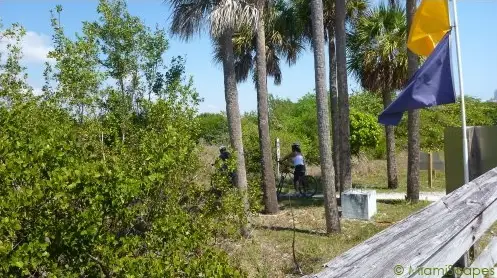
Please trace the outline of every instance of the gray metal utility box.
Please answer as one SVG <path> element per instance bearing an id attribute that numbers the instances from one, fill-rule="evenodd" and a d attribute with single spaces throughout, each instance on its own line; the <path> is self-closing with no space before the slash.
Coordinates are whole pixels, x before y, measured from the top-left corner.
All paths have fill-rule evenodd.
<path id="1" fill-rule="evenodd" d="M 469 171 L 470 181 L 476 178 L 497 166 L 497 126 L 473 126 L 467 128 L 468 147 L 469 159 Z M 463 149 L 462 146 L 462 127 L 447 127 L 444 132 L 444 150 L 446 189 L 447 194 L 464 185 Z"/>

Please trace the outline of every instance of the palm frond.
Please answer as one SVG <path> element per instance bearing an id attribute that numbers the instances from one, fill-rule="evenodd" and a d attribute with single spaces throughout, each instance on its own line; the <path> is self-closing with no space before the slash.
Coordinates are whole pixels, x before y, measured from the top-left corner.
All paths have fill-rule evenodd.
<path id="1" fill-rule="evenodd" d="M 223 60 L 223 46 L 219 38 L 212 38 L 211 45 L 212 43 L 213 53 L 213 60 L 214 64 L 222 64 Z"/>
<path id="2" fill-rule="evenodd" d="M 228 30 L 236 30 L 245 25 L 250 26 L 256 29 L 259 16 L 258 9 L 253 5 L 247 2 L 238 0 L 223 0 L 217 4 L 209 15 L 210 27 L 211 35 L 215 37 L 222 35 Z"/>
<path id="3" fill-rule="evenodd" d="M 238 83 L 246 81 L 250 72 L 253 71 L 255 64 L 254 58 L 252 54 L 252 53 L 248 52 L 244 54 L 235 58 L 235 67 L 236 79 Z"/>
<path id="4" fill-rule="evenodd" d="M 273 48 L 269 48 L 266 53 L 266 61 L 267 75 L 273 77 L 275 86 L 276 85 L 280 85 L 282 80 L 282 74 L 280 66 L 280 59 L 278 56 L 278 52 Z"/>
<path id="5" fill-rule="evenodd" d="M 232 39 L 233 40 L 235 60 L 235 68 L 236 78 L 237 82 L 243 82 L 247 79 L 249 74 L 253 69 L 255 62 L 255 50 L 253 49 L 254 43 L 252 42 L 253 38 L 253 32 L 244 28 L 244 29 L 239 31 L 235 33 Z M 213 63 L 219 64 L 223 62 L 223 46 L 219 38 L 214 37 L 212 41 L 213 51 Z"/>
<path id="6" fill-rule="evenodd" d="M 407 33 L 407 29 L 404 10 L 398 6 L 391 6 L 381 5 L 365 12 L 365 15 L 360 18 L 355 22 L 354 27 L 348 34 L 347 45 L 347 50 L 349 58 L 347 63 L 349 72 L 360 82 L 362 87 L 368 90 L 377 92 L 382 91 L 390 92 L 402 87 L 407 78 L 407 50 L 406 45 Z"/>
<path id="7" fill-rule="evenodd" d="M 309 42 L 305 40 L 308 38 L 302 34 L 306 32 L 306 28 L 311 26 L 305 26 L 306 22 L 299 20 L 294 7 L 289 5 L 282 1 L 281 1 L 268 11 L 266 21 L 266 42 L 268 46 L 272 46 L 276 51 L 280 57 L 285 57 L 288 64 L 291 65 L 295 64 L 299 56 L 305 49 L 305 44 Z"/>
<path id="8" fill-rule="evenodd" d="M 170 3 L 173 11 L 171 15 L 172 19 L 170 29 L 171 33 L 178 36 L 184 40 L 189 40 L 193 35 L 201 33 L 208 23 L 207 19 L 215 4 L 212 0 L 167 0 L 166 2 Z"/>

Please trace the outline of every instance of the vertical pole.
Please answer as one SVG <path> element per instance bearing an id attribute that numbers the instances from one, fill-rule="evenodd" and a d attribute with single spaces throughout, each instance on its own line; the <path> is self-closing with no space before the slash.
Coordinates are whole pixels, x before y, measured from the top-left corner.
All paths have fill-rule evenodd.
<path id="1" fill-rule="evenodd" d="M 280 158 L 280 143 L 279 138 L 276 138 L 276 156 L 277 160 L 276 167 L 276 172 L 277 176 L 276 176 L 279 180 L 280 174 L 280 166 L 279 162 Z"/>
<path id="2" fill-rule="evenodd" d="M 465 105 L 464 94 L 462 65 L 459 36 L 457 7 L 456 0 L 452 0 L 453 14 L 453 28 L 455 32 L 456 47 L 458 70 L 458 83 L 460 92 L 461 102 L 461 110 L 462 132 L 462 136 L 463 140 L 462 144 L 463 148 L 464 184 L 469 183 L 469 173 L 468 148 L 467 135 L 466 120 Z M 467 251 L 456 264 L 460 265 L 462 267 L 469 267 L 469 251 Z M 471 245 L 470 250 L 475 247 Z"/>
<path id="3" fill-rule="evenodd" d="M 463 80 L 462 63 L 461 56 L 459 35 L 458 24 L 458 16 L 457 9 L 456 0 L 452 0 L 453 14 L 453 28 L 455 32 L 456 48 L 458 68 L 458 83 L 460 92 L 461 102 L 461 119 L 462 123 L 463 147 L 464 174 L 464 182 L 465 184 L 469 182 L 469 170 L 468 153 L 468 149 L 466 127 L 466 121 L 465 104 L 464 97 Z"/>
<path id="4" fill-rule="evenodd" d="M 429 152 L 428 155 L 428 182 L 429 188 L 432 188 L 433 183 L 433 179 L 432 175 L 433 171 L 433 159 L 432 152 Z"/>

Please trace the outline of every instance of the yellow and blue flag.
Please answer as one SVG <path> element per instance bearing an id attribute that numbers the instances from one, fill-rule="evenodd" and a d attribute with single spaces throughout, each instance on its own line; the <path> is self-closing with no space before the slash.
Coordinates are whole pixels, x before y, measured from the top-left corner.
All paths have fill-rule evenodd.
<path id="1" fill-rule="evenodd" d="M 401 120 L 404 111 L 440 105 L 443 104 L 454 103 L 456 99 L 451 70 L 450 31 L 449 13 L 447 0 L 423 0 L 415 13 L 409 34 L 407 45 L 410 50 L 418 55 L 429 56 L 424 63 L 411 78 L 404 89 L 399 95 L 396 100 L 389 105 L 379 116 L 378 121 L 383 124 L 388 125 L 397 125 Z"/>
<path id="2" fill-rule="evenodd" d="M 423 0 L 420 4 L 415 13 L 410 30 L 407 45 L 412 52 L 422 56 L 429 56 L 438 43 L 451 28 L 450 23 L 448 5 L 448 0 Z"/>
<path id="3" fill-rule="evenodd" d="M 451 71 L 450 50 L 449 39 L 450 31 L 445 36 L 425 62 L 416 72 L 409 81 L 407 86 L 399 95 L 396 100 L 391 103 L 379 116 L 378 121 L 385 125 L 398 125 L 405 111 L 455 102 L 455 93 Z"/>
<path id="4" fill-rule="evenodd" d="M 423 0 L 416 11 L 409 33 L 409 37 L 407 41 L 407 47 L 413 52 L 419 55 L 428 56 L 425 62 L 416 72 L 411 78 L 404 89 L 394 101 L 382 112 L 378 118 L 379 122 L 386 125 L 398 125 L 405 111 L 455 102 L 456 98 L 452 77 L 450 57 L 450 31 L 449 10 L 447 0 Z"/>

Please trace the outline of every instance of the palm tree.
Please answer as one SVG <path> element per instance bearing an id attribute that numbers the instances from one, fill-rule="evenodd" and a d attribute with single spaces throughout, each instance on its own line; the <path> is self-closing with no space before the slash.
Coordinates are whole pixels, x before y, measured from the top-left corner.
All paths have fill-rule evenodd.
<path id="1" fill-rule="evenodd" d="M 349 35 L 348 42 L 349 60 L 348 65 L 350 70 L 360 82 L 363 88 L 375 92 L 381 92 L 385 109 L 391 102 L 393 92 L 401 88 L 407 78 L 407 57 L 406 48 L 407 32 L 405 12 L 399 5 L 388 5 L 380 4 L 378 7 L 370 9 L 365 16 L 357 21 Z M 393 189 L 398 187 L 398 183 L 395 156 L 395 138 L 393 126 L 386 126 L 388 187 Z"/>
<path id="2" fill-rule="evenodd" d="M 278 204 L 276 192 L 275 178 L 272 165 L 271 143 L 269 131 L 269 110 L 267 85 L 266 62 L 265 22 L 264 17 L 264 11 L 266 4 L 266 0 L 257 0 L 256 4 L 259 14 L 257 25 L 256 38 L 256 76 L 257 98 L 258 124 L 260 150 L 262 157 L 261 161 L 262 167 L 263 197 L 266 213 L 278 213 Z"/>
<path id="3" fill-rule="evenodd" d="M 282 79 L 280 63 L 284 55 L 289 65 L 295 64 L 298 54 L 305 48 L 298 37 L 291 35 L 290 19 L 292 15 L 283 1 L 258 3 L 259 21 L 255 32 L 251 26 L 246 25 L 236 30 L 233 37 L 236 79 L 239 83 L 245 81 L 251 72 L 256 86 L 258 99 L 258 111 L 259 141 L 261 153 L 265 211 L 267 213 L 276 213 L 278 209 L 274 174 L 272 166 L 271 146 L 269 126 L 267 80 L 266 76 L 272 76 L 276 85 L 280 84 Z M 219 43 L 215 43 L 215 62 L 222 62 L 222 48 Z"/>
<path id="4" fill-rule="evenodd" d="M 340 190 L 343 192 L 352 187 L 351 174 L 351 157 L 349 137 L 350 137 L 349 121 L 349 106 L 348 95 L 347 76 L 346 53 L 346 33 L 345 29 L 346 7 L 345 0 L 335 0 L 335 23 L 334 27 L 336 43 L 336 67 L 338 106 L 338 128 L 340 141 L 339 142 L 339 160 Z"/>
<path id="5" fill-rule="evenodd" d="M 224 85 L 227 115 L 231 145 L 236 153 L 237 164 L 236 175 L 236 183 L 241 194 L 245 213 L 248 217 L 249 209 L 249 205 L 247 189 L 247 179 L 243 146 L 242 139 L 241 120 L 238 101 L 238 94 L 236 82 L 235 61 L 232 38 L 235 30 L 243 24 L 247 24 L 250 26 L 255 26 L 258 19 L 258 12 L 254 7 L 244 2 L 240 2 L 236 0 L 221 0 L 217 1 L 203 0 L 169 0 L 173 10 L 172 16 L 171 31 L 174 34 L 185 40 L 189 40 L 194 34 L 199 33 L 208 25 L 210 28 L 210 35 L 214 40 L 218 40 L 222 48 L 222 59 L 224 78 Z M 243 236 L 248 236 L 250 227 L 247 221 L 242 227 L 241 231 Z"/>
<path id="6" fill-rule="evenodd" d="M 338 101 L 337 78 L 337 65 L 335 49 L 336 49 L 335 38 L 335 0 L 328 0 L 324 2 L 324 20 L 325 38 L 328 42 L 329 64 L 330 71 L 329 76 L 331 107 L 333 144 L 333 162 L 336 173 L 340 172 L 339 161 L 340 152 L 339 143 L 339 120 Z M 294 0 L 293 3 L 297 12 L 297 18 L 304 27 L 299 29 L 303 31 L 301 35 L 311 42 L 312 37 L 311 31 L 311 15 L 309 2 L 304 0 Z M 350 23 L 352 23 L 363 14 L 366 9 L 368 4 L 368 0 L 346 0 L 346 20 Z M 339 184 L 342 191 L 344 185 L 340 183 L 340 175 L 338 174 L 335 177 L 335 186 L 338 188 Z M 350 167 L 344 169 L 346 175 L 350 176 Z M 349 144 L 349 139 L 343 138 L 343 144 Z M 350 162 L 349 155 L 344 158 Z M 350 188 L 350 183 L 344 186 Z"/>
<path id="7" fill-rule="evenodd" d="M 408 164 L 407 187 L 407 199 L 413 202 L 419 201 L 419 170 L 420 148 L 419 133 L 420 117 L 419 110 L 408 111 Z M 417 55 L 408 50 L 408 76 L 411 77 L 417 70 L 419 61 Z M 407 16 L 407 25 L 409 31 L 416 8 L 416 0 L 406 0 Z"/>
<path id="8" fill-rule="evenodd" d="M 333 159 L 336 173 L 341 173 L 342 169 L 343 169 L 345 176 L 351 176 L 351 168 L 349 167 L 344 169 L 340 168 L 340 140 L 339 131 L 340 133 L 339 116 L 340 112 L 338 107 L 337 68 L 336 43 L 335 36 L 335 4 L 333 0 L 328 0 L 327 6 L 329 10 L 325 14 L 325 27 L 327 29 L 328 39 L 329 67 L 330 71 L 329 77 L 330 91 L 332 124 L 333 144 Z M 351 24 L 361 16 L 362 16 L 368 5 L 368 0 L 346 0 L 346 20 Z M 340 183 L 340 175 L 336 175 L 335 178 L 336 185 L 340 185 L 340 191 L 342 192 L 351 187 L 351 183 Z M 348 139 L 343 138 L 343 144 L 348 144 Z M 349 161 L 350 161 L 350 158 L 344 158 Z M 348 92 L 346 97 L 348 98 Z"/>
<path id="9" fill-rule="evenodd" d="M 287 5 L 284 0 L 278 0 L 267 2 L 264 15 L 265 43 L 265 47 L 266 57 L 265 61 L 266 67 L 266 74 L 274 79 L 274 85 L 280 85 L 282 80 L 281 62 L 286 60 L 287 64 L 291 66 L 295 64 L 300 53 L 305 50 L 304 39 L 295 23 L 295 15 L 293 7 Z M 256 56 L 257 52 L 257 37 L 252 27 L 246 25 L 235 31 L 233 38 L 236 76 L 238 82 L 245 82 L 251 73 L 253 80 L 257 84 L 256 68 L 257 66 Z M 222 56 L 221 49 L 219 44 L 215 44 L 215 62 L 221 62 Z"/>
<path id="10" fill-rule="evenodd" d="M 334 170 L 332 161 L 330 132 L 328 99 L 326 93 L 324 39 L 323 12 L 323 5 L 322 0 L 311 0 L 312 36 L 313 40 L 316 96 L 317 107 L 318 127 L 321 171 L 323 184 L 326 225 L 326 229 L 328 233 L 340 231 L 340 224 L 338 215 L 338 211 L 335 194 L 334 177 Z"/>

